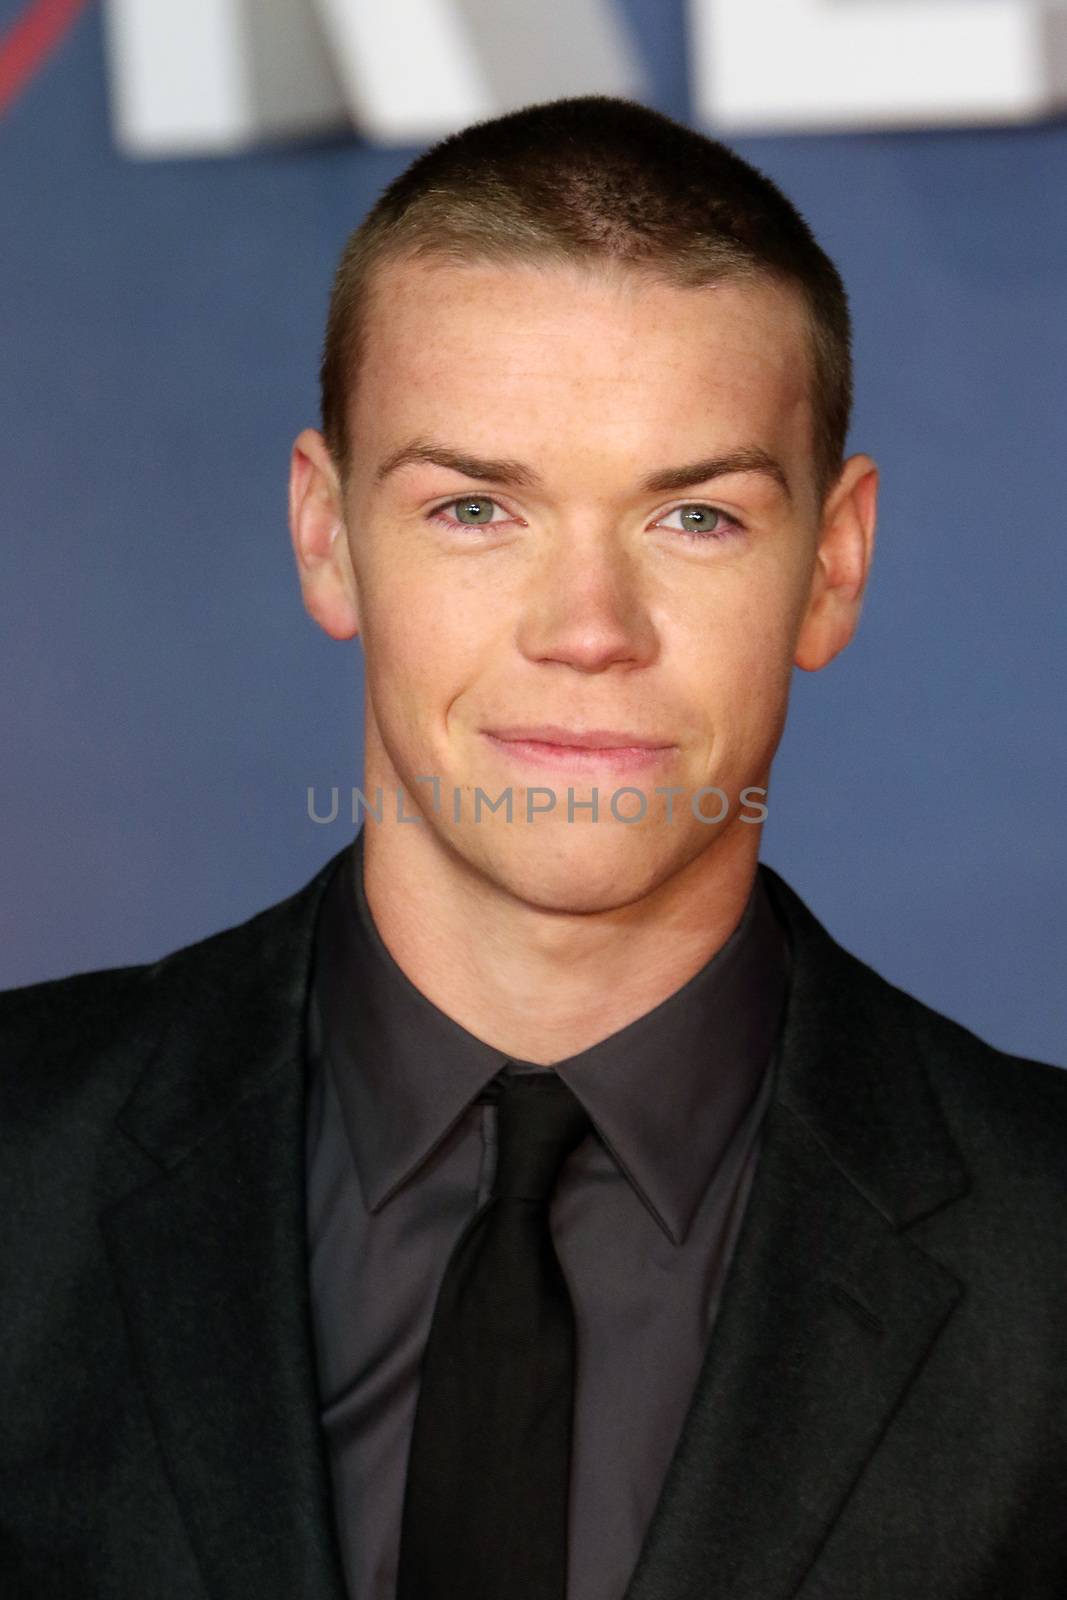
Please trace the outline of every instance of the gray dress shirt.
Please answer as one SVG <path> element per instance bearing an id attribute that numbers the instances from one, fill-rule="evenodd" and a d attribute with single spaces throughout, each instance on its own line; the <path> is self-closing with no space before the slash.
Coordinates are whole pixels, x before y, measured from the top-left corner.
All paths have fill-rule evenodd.
<path id="1" fill-rule="evenodd" d="M 567 1600 L 620 1600 L 632 1573 L 695 1387 L 757 1159 L 761 1118 L 769 1098 L 789 975 L 789 947 L 759 873 L 738 928 L 718 953 L 676 993 L 608 1038 L 550 1068 L 510 1059 L 454 1022 L 412 984 L 383 944 L 362 889 L 362 828 L 327 887 L 319 920 L 308 1016 L 310 1061 L 307 1154 L 310 1283 L 324 1431 L 350 1600 L 394 1600 L 401 1513 L 421 1360 L 437 1292 L 451 1251 L 471 1215 L 491 1194 L 496 1109 L 478 1096 L 501 1071 L 558 1071 L 588 1111 L 594 1126 L 563 1168 L 549 1214 L 553 1239 L 575 1306 L 577 1341 Z"/>

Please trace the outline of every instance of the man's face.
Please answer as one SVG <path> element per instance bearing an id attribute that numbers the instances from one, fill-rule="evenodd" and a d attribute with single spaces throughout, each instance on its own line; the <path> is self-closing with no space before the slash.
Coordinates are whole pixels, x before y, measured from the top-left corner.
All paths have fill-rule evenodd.
<path id="1" fill-rule="evenodd" d="M 384 789 L 386 826 L 426 829 L 485 877 L 528 903 L 579 912 L 634 902 L 710 850 L 737 861 L 754 859 L 759 832 L 745 786 L 766 786 L 785 718 L 791 671 L 817 584 L 822 515 L 813 475 L 808 331 L 798 296 L 774 285 L 728 282 L 699 290 L 652 284 L 625 270 L 609 276 L 579 267 L 418 262 L 383 269 L 350 418 L 352 467 L 343 506 L 352 618 L 365 648 L 366 795 Z M 615 730 L 665 747 L 653 753 L 573 757 L 507 742 L 508 729 L 554 727 L 570 731 Z M 510 789 L 513 816 L 474 808 L 477 788 L 493 801 Z M 396 791 L 424 822 L 396 823 Z M 597 821 L 587 803 L 598 790 Z"/>

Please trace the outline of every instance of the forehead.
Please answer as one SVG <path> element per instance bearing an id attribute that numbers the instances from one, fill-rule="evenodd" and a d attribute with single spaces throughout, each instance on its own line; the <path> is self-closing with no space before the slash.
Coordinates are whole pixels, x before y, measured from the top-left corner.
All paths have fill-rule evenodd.
<path id="1" fill-rule="evenodd" d="M 362 361 L 353 398 L 353 437 L 361 446 L 388 449 L 403 434 L 461 435 L 467 449 L 558 449 L 575 430 L 591 451 L 621 449 L 685 455 L 688 447 L 759 445 L 798 455 L 810 452 L 811 343 L 806 309 L 798 290 L 764 279 L 727 279 L 698 289 L 665 283 L 625 267 L 611 270 L 559 263 L 456 263 L 426 259 L 381 267 L 367 305 Z"/>

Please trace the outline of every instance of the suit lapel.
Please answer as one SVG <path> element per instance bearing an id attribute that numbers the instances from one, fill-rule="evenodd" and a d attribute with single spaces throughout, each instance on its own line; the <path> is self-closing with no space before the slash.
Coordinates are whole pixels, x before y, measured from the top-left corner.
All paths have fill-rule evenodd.
<path id="1" fill-rule="evenodd" d="M 114 1195 L 100 1217 L 129 1331 L 132 1352 L 162 1453 L 212 1600 L 343 1600 L 344 1591 L 318 1412 L 318 1393 L 310 1318 L 304 1208 L 304 1013 L 317 905 L 338 853 L 297 896 L 210 941 L 210 961 L 194 946 L 159 964 L 154 975 L 172 1015 L 164 1041 L 118 1120 L 107 1183 Z M 131 1162 L 140 1179 L 130 1188 Z"/>
<path id="2" fill-rule="evenodd" d="M 793 948 L 793 974 L 775 1090 L 753 1191 L 705 1362 L 625 1600 L 701 1600 L 717 1594 L 734 1600 L 785 1600 L 796 1593 L 870 1456 L 953 1311 L 962 1286 L 908 1236 L 908 1226 L 964 1194 L 969 1184 L 926 1080 L 908 1019 L 911 1002 L 834 943 L 791 889 L 763 867 Z"/>

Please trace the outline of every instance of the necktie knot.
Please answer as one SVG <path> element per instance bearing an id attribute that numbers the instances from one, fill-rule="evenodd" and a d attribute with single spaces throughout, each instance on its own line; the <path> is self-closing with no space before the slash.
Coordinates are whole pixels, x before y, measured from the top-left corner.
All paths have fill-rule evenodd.
<path id="1" fill-rule="evenodd" d="M 502 1075 L 498 1103 L 497 1164 L 493 1192 L 495 1196 L 549 1203 L 564 1161 L 592 1127 L 591 1119 L 573 1092 L 554 1071 L 535 1074 Z"/>

